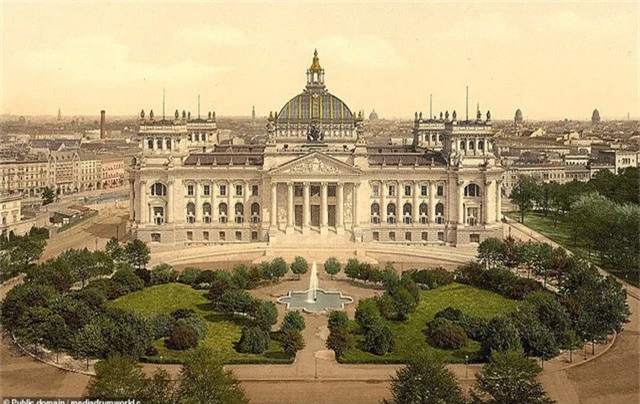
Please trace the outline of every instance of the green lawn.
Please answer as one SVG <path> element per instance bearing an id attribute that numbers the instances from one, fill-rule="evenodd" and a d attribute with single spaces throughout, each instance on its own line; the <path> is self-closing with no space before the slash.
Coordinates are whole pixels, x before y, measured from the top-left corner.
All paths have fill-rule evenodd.
<path id="1" fill-rule="evenodd" d="M 525 215 L 524 224 L 575 253 L 581 252 L 587 256 L 589 252 L 587 244 L 581 239 L 575 240 L 570 234 L 569 226 L 564 218 L 560 218 L 554 227 L 553 219 L 551 216 L 545 217 L 540 213 L 534 212 L 530 212 Z M 633 270 L 624 271 L 617 268 L 613 268 L 602 262 L 596 254 L 592 254 L 590 260 L 603 269 L 624 280 L 636 286 L 640 287 L 640 272 Z M 513 212 L 506 214 L 514 220 L 520 220 L 520 214 Z"/>
<path id="2" fill-rule="evenodd" d="M 137 312 L 142 315 L 163 314 L 168 314 L 177 309 L 182 308 L 192 309 L 207 322 L 207 333 L 205 339 L 200 343 L 209 346 L 222 358 L 228 363 L 264 363 L 279 362 L 288 363 L 293 359 L 285 353 L 277 341 L 272 341 L 270 349 L 260 355 L 239 353 L 234 350 L 233 343 L 239 341 L 242 326 L 249 324 L 250 320 L 241 316 L 228 317 L 212 310 L 210 303 L 204 296 L 206 291 L 194 289 L 187 285 L 176 283 L 170 283 L 162 285 L 153 286 L 121 297 L 108 303 L 108 307 L 114 307 Z M 148 359 L 165 361 L 180 360 L 184 357 L 184 351 L 171 350 L 165 347 L 164 340 L 160 339 L 155 342 L 155 346 L 158 350 L 159 354 Z"/>
<path id="3" fill-rule="evenodd" d="M 459 350 L 452 351 L 435 348 L 429 345 L 423 332 L 427 322 L 433 319 L 437 312 L 449 306 L 459 309 L 470 315 L 488 318 L 501 314 L 505 314 L 515 309 L 517 302 L 500 296 L 494 293 L 470 286 L 454 283 L 453 284 L 423 292 L 420 302 L 415 312 L 411 314 L 407 320 L 402 322 L 392 321 L 386 321 L 394 335 L 395 345 L 395 351 L 384 356 L 380 356 L 355 348 L 345 353 L 342 358 L 341 363 L 397 363 L 402 362 L 419 352 L 424 351 L 436 356 L 449 363 L 463 363 L 467 354 L 470 362 L 477 361 L 477 352 L 480 347 L 478 342 L 470 340 L 466 346 Z M 357 334 L 356 341 L 360 341 L 363 337 Z"/>

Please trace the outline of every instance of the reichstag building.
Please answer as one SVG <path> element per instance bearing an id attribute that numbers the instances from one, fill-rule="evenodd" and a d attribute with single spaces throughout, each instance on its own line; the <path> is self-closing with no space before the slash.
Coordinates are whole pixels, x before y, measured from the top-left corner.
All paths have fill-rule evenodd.
<path id="1" fill-rule="evenodd" d="M 130 224 L 133 235 L 146 242 L 173 245 L 195 245 L 261 242 L 293 242 L 300 237 L 331 238 L 348 242 L 466 245 L 501 235 L 501 167 L 495 155 L 490 112 L 483 118 L 479 111 L 475 120 L 457 120 L 456 112 L 425 118 L 415 113 L 412 146 L 370 145 L 364 136 L 362 112 L 356 113 L 325 88 L 325 72 L 315 51 L 312 63 L 306 73 L 306 86 L 302 92 L 286 102 L 279 112 L 270 114 L 266 127 L 266 141 L 259 145 L 219 144 L 215 112 L 201 119 L 176 111 L 174 119 L 154 119 L 153 112 L 140 114 L 139 138 L 142 150 L 130 165 Z"/>

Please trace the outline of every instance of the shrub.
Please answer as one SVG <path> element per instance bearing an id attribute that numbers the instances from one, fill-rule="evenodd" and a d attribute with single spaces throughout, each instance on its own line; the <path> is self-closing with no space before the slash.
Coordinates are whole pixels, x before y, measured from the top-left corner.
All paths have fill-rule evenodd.
<path id="1" fill-rule="evenodd" d="M 175 319 L 169 315 L 163 314 L 158 315 L 154 315 L 147 318 L 147 320 L 152 330 L 154 340 L 155 339 L 169 337 L 175 323 Z"/>
<path id="2" fill-rule="evenodd" d="M 166 342 L 167 347 L 177 350 L 184 350 L 195 347 L 198 342 L 198 334 L 194 327 L 188 324 L 183 321 L 179 321 L 175 323 L 175 324 L 171 332 L 170 338 Z"/>
<path id="3" fill-rule="evenodd" d="M 278 314 L 275 304 L 273 302 L 269 302 L 263 301 L 258 306 L 254 317 L 256 325 L 268 333 L 270 331 L 272 326 L 277 322 L 277 318 Z"/>
<path id="4" fill-rule="evenodd" d="M 125 294 L 119 284 L 116 283 L 113 279 L 109 278 L 104 278 L 92 280 L 82 291 L 93 290 L 106 295 L 107 299 L 112 300 L 117 298 Z"/>
<path id="5" fill-rule="evenodd" d="M 479 263 L 475 262 L 470 262 L 457 268 L 454 274 L 455 280 L 460 283 L 476 286 L 478 285 L 478 279 L 483 272 L 484 272 L 484 268 Z"/>
<path id="6" fill-rule="evenodd" d="M 138 277 L 130 267 L 124 267 L 117 270 L 111 279 L 114 283 L 118 285 L 123 294 L 127 294 L 144 288 L 144 284 L 143 280 Z"/>
<path id="7" fill-rule="evenodd" d="M 202 271 L 201 269 L 193 267 L 186 267 L 178 277 L 177 281 L 184 284 L 193 285 L 195 284 Z"/>
<path id="8" fill-rule="evenodd" d="M 468 338 L 478 341 L 482 340 L 486 328 L 488 323 L 487 319 L 480 317 L 465 316 L 463 320 L 459 322 L 460 326 L 464 329 Z"/>
<path id="9" fill-rule="evenodd" d="M 393 336 L 388 326 L 380 319 L 366 330 L 363 345 L 366 350 L 377 355 L 384 355 L 393 350 L 395 346 Z"/>
<path id="10" fill-rule="evenodd" d="M 232 315 L 236 313 L 248 314 L 253 312 L 256 302 L 256 300 L 244 290 L 232 289 L 224 292 L 214 303 L 215 309 L 227 315 Z"/>
<path id="11" fill-rule="evenodd" d="M 344 268 L 345 275 L 352 280 L 358 278 L 360 273 L 360 264 L 358 260 L 354 258 L 347 260 L 347 263 Z"/>
<path id="12" fill-rule="evenodd" d="M 175 323 L 181 322 L 189 325 L 195 329 L 198 335 L 199 340 L 203 339 L 206 335 L 206 323 L 191 309 L 179 309 L 173 312 L 169 315 L 177 322 Z"/>
<path id="13" fill-rule="evenodd" d="M 300 332 L 294 329 L 288 329 L 281 331 L 280 338 L 280 342 L 285 352 L 290 354 L 294 354 L 298 351 L 304 348 L 305 345 L 304 340 Z"/>
<path id="14" fill-rule="evenodd" d="M 258 285 L 254 284 L 250 278 L 250 274 L 249 269 L 245 264 L 240 264 L 235 266 L 234 266 L 231 277 L 231 281 L 236 288 L 243 289 L 250 289 Z"/>
<path id="15" fill-rule="evenodd" d="M 282 324 L 279 331 L 289 330 L 288 329 L 299 331 L 299 332 L 305 329 L 305 321 L 302 315 L 295 311 L 290 311 L 285 314 Z"/>
<path id="16" fill-rule="evenodd" d="M 211 283 L 217 276 L 217 272 L 221 272 L 222 271 L 203 270 L 196 279 L 194 284 L 191 286 L 198 289 L 204 289 L 208 288 Z"/>
<path id="17" fill-rule="evenodd" d="M 430 269 L 415 270 L 410 272 L 411 279 L 423 288 L 432 289 L 452 283 L 454 280 L 454 274 L 451 272 L 439 266 L 438 268 Z"/>
<path id="18" fill-rule="evenodd" d="M 387 291 L 381 296 L 375 298 L 376 305 L 381 315 L 385 318 L 390 320 L 396 318 L 396 303 L 390 293 Z"/>
<path id="19" fill-rule="evenodd" d="M 466 316 L 461 310 L 450 307 L 448 307 L 436 313 L 434 317 L 436 319 L 440 318 L 444 318 L 449 320 L 453 322 L 460 322 L 464 320 Z"/>
<path id="20" fill-rule="evenodd" d="M 326 260 L 324 264 L 324 268 L 325 272 L 331 276 L 331 279 L 333 279 L 333 276 L 337 274 L 340 271 L 341 267 L 340 263 L 337 258 L 333 257 L 331 257 Z"/>
<path id="21" fill-rule="evenodd" d="M 514 283 L 511 288 L 507 297 L 517 300 L 521 300 L 531 293 L 539 291 L 544 290 L 544 287 L 539 282 L 534 279 L 518 278 Z"/>
<path id="22" fill-rule="evenodd" d="M 214 303 L 227 291 L 235 289 L 235 287 L 232 283 L 230 276 L 218 276 L 210 282 L 209 292 L 204 296 Z"/>
<path id="23" fill-rule="evenodd" d="M 450 350 L 453 349 L 458 349 L 466 345 L 467 341 L 467 336 L 465 330 L 459 325 L 445 318 L 441 317 L 433 320 L 428 323 L 426 331 L 428 342 L 437 348 Z"/>
<path id="24" fill-rule="evenodd" d="M 374 299 L 369 298 L 360 300 L 356 309 L 355 314 L 355 319 L 361 329 L 365 331 L 371 328 L 380 318 L 380 314 Z"/>
<path id="25" fill-rule="evenodd" d="M 345 352 L 354 347 L 354 340 L 353 336 L 349 333 L 347 327 L 338 326 L 332 329 L 331 330 L 326 342 L 327 348 L 333 350 L 335 353 L 337 359 L 345 353 Z"/>
<path id="26" fill-rule="evenodd" d="M 307 261 L 303 257 L 297 256 L 296 256 L 291 264 L 291 269 L 293 273 L 299 276 L 306 273 L 308 269 L 308 265 Z"/>
<path id="27" fill-rule="evenodd" d="M 151 271 L 150 283 L 153 285 L 164 284 L 175 281 L 177 275 L 172 266 L 168 264 L 163 263 L 154 267 Z"/>
<path id="28" fill-rule="evenodd" d="M 239 353 L 247 353 L 260 354 L 269 348 L 270 344 L 269 333 L 257 326 L 246 327 L 246 326 L 242 328 L 241 337 L 236 346 Z"/>
<path id="29" fill-rule="evenodd" d="M 273 277 L 277 280 L 285 276 L 289 269 L 286 263 L 283 258 L 279 257 L 277 257 L 272 260 L 270 265 L 271 269 L 271 273 Z"/>
<path id="30" fill-rule="evenodd" d="M 407 319 L 409 315 L 416 309 L 417 303 L 411 293 L 404 287 L 400 286 L 395 289 L 391 294 L 393 301 L 393 305 L 395 312 L 395 318 L 401 321 Z"/>
<path id="31" fill-rule="evenodd" d="M 347 314 L 343 311 L 332 311 L 329 316 L 328 322 L 328 326 L 329 330 L 334 330 L 338 328 L 347 328 L 349 321 Z"/>

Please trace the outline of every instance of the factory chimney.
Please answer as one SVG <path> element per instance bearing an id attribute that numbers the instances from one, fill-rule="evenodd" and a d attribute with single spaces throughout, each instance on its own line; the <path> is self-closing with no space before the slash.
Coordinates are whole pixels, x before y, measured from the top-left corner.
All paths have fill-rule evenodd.
<path id="1" fill-rule="evenodd" d="M 105 137 L 105 122 L 106 112 L 105 110 L 101 110 L 100 129 L 100 139 L 104 139 Z"/>

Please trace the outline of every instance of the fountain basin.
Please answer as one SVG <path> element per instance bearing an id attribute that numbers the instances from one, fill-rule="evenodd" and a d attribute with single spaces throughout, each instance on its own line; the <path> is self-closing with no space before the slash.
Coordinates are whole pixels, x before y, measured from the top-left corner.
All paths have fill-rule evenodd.
<path id="1" fill-rule="evenodd" d="M 315 300 L 309 302 L 309 290 L 305 291 L 290 291 L 288 294 L 277 299 L 278 303 L 285 304 L 287 305 L 287 310 L 302 310 L 311 313 L 317 313 L 325 311 L 344 310 L 344 305 L 353 302 L 353 298 L 347 296 L 343 296 L 341 291 L 325 291 L 319 288 L 315 290 Z"/>

